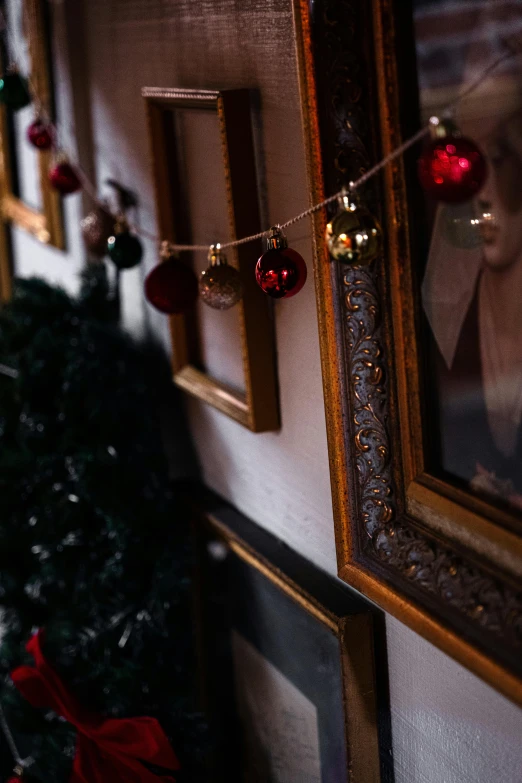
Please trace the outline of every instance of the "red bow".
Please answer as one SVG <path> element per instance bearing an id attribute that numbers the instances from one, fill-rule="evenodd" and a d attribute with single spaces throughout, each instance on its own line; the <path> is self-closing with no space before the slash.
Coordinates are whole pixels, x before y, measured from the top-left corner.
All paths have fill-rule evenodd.
<path id="1" fill-rule="evenodd" d="M 166 783 L 174 783 L 174 778 L 167 774 L 160 777 L 148 770 L 142 761 L 172 771 L 179 769 L 179 764 L 166 736 L 157 720 L 149 717 L 140 717 L 129 719 L 107 719 L 88 713 L 68 691 L 64 684 L 45 659 L 41 647 L 43 633 L 40 629 L 25 646 L 27 650 L 33 657 L 37 668 L 21 666 L 10 673 L 14 683 L 25 699 L 37 708 L 49 708 L 75 726 L 78 731 L 76 750 L 70 783 L 153 783 L 157 783 L 160 779 Z"/>

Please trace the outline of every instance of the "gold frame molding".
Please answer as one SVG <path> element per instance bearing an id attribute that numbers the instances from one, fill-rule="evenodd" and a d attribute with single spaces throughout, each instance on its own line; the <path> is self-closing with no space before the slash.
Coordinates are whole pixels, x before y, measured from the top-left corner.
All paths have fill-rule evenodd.
<path id="1" fill-rule="evenodd" d="M 227 191 L 226 195 L 231 238 L 260 232 L 260 224 L 251 116 L 250 91 L 244 89 L 216 91 L 144 87 L 141 92 L 146 102 L 159 229 L 162 237 L 172 242 L 188 242 L 182 217 L 182 196 L 178 187 L 172 143 L 168 130 L 168 115 L 173 109 L 189 107 L 216 112 L 219 120 Z M 279 429 L 279 413 L 276 370 L 275 341 L 269 300 L 256 285 L 252 271 L 252 259 L 257 256 L 251 245 L 233 248 L 230 261 L 240 272 L 244 296 L 238 306 L 240 318 L 242 353 L 246 392 L 242 393 L 211 377 L 196 366 L 193 357 L 193 314 L 171 316 L 170 323 L 173 353 L 172 360 L 174 382 L 185 391 L 229 416 L 256 433 Z"/>
<path id="2" fill-rule="evenodd" d="M 352 783 L 378 783 L 381 779 L 381 763 L 379 751 L 379 736 L 377 716 L 377 703 L 379 687 L 376 682 L 376 665 L 374 655 L 374 611 L 369 607 L 365 610 L 363 606 L 350 607 L 350 595 L 343 603 L 343 611 L 333 610 L 299 584 L 281 567 L 275 564 L 262 554 L 238 532 L 239 525 L 245 523 L 242 515 L 226 504 L 222 503 L 222 508 L 208 511 L 198 510 L 198 504 L 193 504 L 197 523 L 196 532 L 198 539 L 203 539 L 203 531 L 222 542 L 240 559 L 256 570 L 336 637 L 339 643 L 343 688 L 343 698 L 347 767 L 347 779 Z M 272 536 L 263 531 L 264 536 Z"/>
<path id="3" fill-rule="evenodd" d="M 3 220 L 0 220 L 0 304 L 9 300 L 12 292 L 12 258 L 8 228 Z"/>
<path id="4" fill-rule="evenodd" d="M 415 272 L 409 236 L 409 212 L 403 159 L 398 159 L 384 170 L 382 190 L 375 179 L 365 193 L 376 213 L 380 211 L 388 239 L 384 257 L 369 268 L 351 268 L 331 263 L 324 243 L 325 214 L 314 217 L 315 273 L 339 576 L 513 700 L 522 705 L 522 541 L 511 516 L 426 473 L 423 454 L 422 385 L 418 356 L 419 330 L 417 322 Z M 400 144 L 405 122 L 410 122 L 407 133 L 415 132 L 415 120 L 404 118 L 404 105 L 415 105 L 414 89 L 402 75 L 404 53 L 413 46 L 407 12 L 400 0 L 317 0 L 312 19 L 307 0 L 294 0 L 304 132 L 308 163 L 311 202 L 316 203 L 369 168 L 377 160 Z"/>
<path id="5" fill-rule="evenodd" d="M 4 106 L 0 106 L 0 210 L 4 222 L 21 228 L 34 236 L 43 243 L 51 245 L 59 249 L 64 249 L 64 239 L 62 205 L 61 195 L 50 185 L 48 173 L 52 157 L 52 151 L 38 151 L 39 176 L 43 207 L 41 211 L 35 209 L 24 203 L 13 191 L 13 156 L 9 136 L 9 122 L 8 109 Z M 32 88 L 39 102 L 52 117 L 53 106 L 50 49 L 46 19 L 45 0 L 25 0 L 25 17 L 31 66 L 31 80 Z M 7 242 L 1 241 L 1 247 L 3 278 L 10 263 L 4 256 L 8 246 Z M 11 289 L 3 279 L 2 296 Z"/>

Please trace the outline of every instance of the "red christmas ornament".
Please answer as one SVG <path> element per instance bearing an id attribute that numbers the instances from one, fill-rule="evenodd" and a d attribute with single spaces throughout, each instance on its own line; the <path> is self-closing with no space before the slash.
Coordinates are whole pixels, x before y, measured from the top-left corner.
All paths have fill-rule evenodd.
<path id="1" fill-rule="evenodd" d="M 81 182 L 75 170 L 67 160 L 62 158 L 59 162 L 52 166 L 49 172 L 49 178 L 52 186 L 63 195 L 73 194 L 81 189 Z"/>
<path id="2" fill-rule="evenodd" d="M 307 278 L 307 266 L 301 255 L 287 246 L 286 238 L 279 227 L 272 227 L 267 241 L 268 249 L 258 260 L 255 271 L 256 281 L 260 288 L 267 294 L 273 298 L 289 298 L 297 294 L 303 287 Z"/>
<path id="3" fill-rule="evenodd" d="M 52 125 L 45 122 L 42 119 L 38 118 L 30 124 L 27 130 L 27 138 L 31 145 L 40 150 L 48 150 L 53 146 L 54 140 L 54 129 Z"/>
<path id="4" fill-rule="evenodd" d="M 487 177 L 487 165 L 483 153 L 471 139 L 458 135 L 458 131 L 434 120 L 433 125 L 435 137 L 426 147 L 418 161 L 418 171 L 421 184 L 428 194 L 440 201 L 450 203 L 458 203 L 468 201 L 480 191 Z"/>
<path id="5" fill-rule="evenodd" d="M 198 296 L 198 280 L 192 269 L 187 266 L 171 253 L 166 242 L 161 255 L 164 260 L 153 269 L 146 277 L 144 286 L 146 299 L 160 312 L 168 314 L 179 314 L 191 308 L 194 304 Z"/>

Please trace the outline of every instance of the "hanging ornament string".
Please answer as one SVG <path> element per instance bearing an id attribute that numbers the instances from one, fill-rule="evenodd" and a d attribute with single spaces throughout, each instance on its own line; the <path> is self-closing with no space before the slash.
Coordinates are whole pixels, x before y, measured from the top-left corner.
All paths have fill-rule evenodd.
<path id="1" fill-rule="evenodd" d="M 356 180 L 349 183 L 349 190 L 354 191 L 359 188 L 383 168 L 410 148 L 430 133 L 430 125 L 427 125 L 380 161 Z M 345 187 L 333 195 L 312 206 L 285 222 L 277 225 L 278 229 L 283 230 L 310 216 L 343 197 L 347 191 Z M 265 238 L 270 235 L 272 228 L 240 239 L 220 244 L 221 249 L 231 248 Z M 208 252 L 210 245 L 179 244 L 168 242 L 168 247 L 172 252 L 195 251 L 203 251 Z M 158 236 L 131 224 L 131 229 L 145 238 L 157 242 L 162 242 Z"/>
<path id="2" fill-rule="evenodd" d="M 502 39 L 507 50 L 486 66 L 482 72 L 460 91 L 458 96 L 441 111 L 441 117 L 449 114 L 484 81 L 487 76 L 507 60 L 519 54 L 519 48 L 512 45 L 511 41 Z M 430 133 L 431 124 L 428 123 L 394 150 L 354 181 L 349 183 L 349 190 L 353 192 L 358 189 L 390 163 L 420 141 Z M 344 188 L 277 226 L 281 231 L 316 213 L 346 195 L 347 190 Z M 98 196 L 96 188 L 88 177 L 80 164 L 75 161 L 73 166 L 84 190 L 97 205 L 103 205 Z M 237 247 L 267 237 L 270 233 L 270 229 L 235 240 L 219 244 L 222 249 Z M 171 252 L 188 252 L 201 251 L 208 252 L 210 244 L 181 244 L 169 242 L 168 247 Z M 160 245 L 164 240 L 155 234 L 129 222 L 129 229 L 146 239 Z M 32 82 L 29 77 L 29 88 L 36 106 L 42 108 Z M 6 37 L 13 39 L 6 20 L 2 18 L 2 24 Z M 59 138 L 59 130 L 55 123 L 49 122 L 50 129 Z M 17 48 L 17 41 L 13 47 Z"/>
<path id="3" fill-rule="evenodd" d="M 349 183 L 349 190 L 354 192 L 393 161 L 430 134 L 432 127 L 431 121 L 365 172 L 356 180 Z M 469 84 L 461 91 L 454 101 L 450 102 L 441 112 L 443 116 L 452 112 L 459 105 L 461 101 L 475 90 L 493 70 L 505 61 L 519 54 L 519 50 L 512 47 L 505 41 L 508 50 L 493 61 Z M 277 225 L 279 229 L 283 230 L 312 215 L 345 196 L 348 191 L 345 187 L 333 195 L 312 206 L 285 222 Z M 222 249 L 235 247 L 267 237 L 270 233 L 271 229 L 236 240 L 219 244 Z M 203 251 L 208 252 L 209 245 L 196 245 L 169 243 L 169 248 L 172 252 L 195 251 Z M 133 230 L 152 241 L 160 242 L 160 238 L 149 232 L 144 231 L 136 226 L 130 226 Z"/>
<path id="4" fill-rule="evenodd" d="M 432 127 L 431 121 L 406 140 L 398 147 L 383 158 L 356 180 L 349 183 L 349 191 L 355 191 L 376 175 L 384 168 L 430 134 Z M 487 65 L 481 73 L 460 91 L 458 96 L 441 111 L 442 116 L 452 113 L 457 106 L 469 95 L 480 86 L 486 77 L 503 63 L 519 54 L 519 49 L 511 46 L 509 42 L 504 40 L 504 44 L 508 50 Z M 312 206 L 285 222 L 277 225 L 279 229 L 283 230 L 312 215 L 345 196 L 347 192 L 347 188 L 343 188 L 335 194 Z M 221 249 L 232 248 L 267 237 L 270 233 L 270 229 L 240 239 L 220 244 Z M 196 245 L 168 243 L 169 249 L 173 252 L 208 251 L 209 245 Z M 159 237 L 136 226 L 131 226 L 132 230 L 150 240 L 157 242 L 161 241 Z"/>

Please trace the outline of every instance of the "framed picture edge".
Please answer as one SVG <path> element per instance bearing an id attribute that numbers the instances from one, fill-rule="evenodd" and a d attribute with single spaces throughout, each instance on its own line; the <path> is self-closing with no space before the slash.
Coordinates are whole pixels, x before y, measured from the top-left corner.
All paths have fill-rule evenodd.
<path id="1" fill-rule="evenodd" d="M 200 501 L 194 503 L 192 491 L 187 497 L 198 522 L 220 538 L 239 558 L 264 576 L 275 586 L 334 635 L 338 640 L 343 691 L 344 727 L 347 755 L 347 779 L 351 782 L 378 783 L 381 779 L 381 761 L 379 753 L 379 734 L 377 718 L 376 668 L 374 653 L 374 614 L 370 608 L 366 611 L 349 611 L 347 605 L 345 613 L 330 610 L 282 569 L 272 563 L 230 526 L 231 515 L 241 519 L 242 515 L 222 500 L 222 509 L 206 510 Z M 216 496 L 210 493 L 215 501 Z M 271 536 L 267 531 L 262 533 Z"/>
<path id="2" fill-rule="evenodd" d="M 12 290 L 12 281 L 13 277 L 12 270 L 12 258 L 10 237 L 8 228 L 4 221 L 0 220 L 0 303 L 5 303 L 11 298 Z"/>
<path id="3" fill-rule="evenodd" d="M 175 383 L 186 392 L 219 410 L 254 432 L 275 431 L 280 427 L 274 328 L 267 297 L 257 288 L 252 273 L 252 248 L 244 245 L 232 250 L 231 261 L 240 271 L 244 293 L 239 304 L 242 357 L 246 388 L 244 392 L 237 391 L 191 364 L 188 349 L 187 320 L 184 315 L 174 315 L 169 318 L 173 350 L 173 378 Z M 174 215 L 175 207 L 169 172 L 161 163 L 166 154 L 166 142 L 161 124 L 162 112 L 169 109 L 190 107 L 215 110 L 218 116 L 227 189 L 227 204 L 231 236 L 258 233 L 260 225 L 257 198 L 251 195 L 257 191 L 250 99 L 251 90 L 243 88 L 223 91 L 177 88 L 143 87 L 141 92 L 146 104 L 158 223 L 162 237 L 175 243 L 176 231 Z"/>
<path id="4" fill-rule="evenodd" d="M 62 202 L 60 194 L 52 188 L 48 174 L 52 158 L 52 151 L 38 151 L 39 182 L 42 196 L 42 210 L 35 209 L 26 203 L 12 192 L 12 157 L 14 153 L 9 140 L 7 108 L 0 105 L 0 211 L 4 221 L 23 230 L 32 235 L 39 241 L 61 250 L 65 249 Z M 47 31 L 45 21 L 44 0 L 27 0 L 26 10 L 31 71 L 32 88 L 41 104 L 51 113 L 51 50 L 50 31 Z"/>
<path id="5" fill-rule="evenodd" d="M 511 597 L 517 574 L 522 570 L 521 543 L 509 530 L 492 527 L 493 519 L 477 515 L 478 502 L 444 519 L 444 529 L 428 528 L 424 519 L 413 520 L 406 515 L 407 485 L 403 501 L 395 486 L 420 474 L 408 454 L 393 455 L 406 460 L 401 473 L 391 463 L 391 441 L 385 417 L 404 415 L 405 396 L 399 409 L 392 389 L 396 379 L 387 362 L 390 349 L 390 318 L 386 305 L 406 271 L 391 259 L 391 280 L 381 275 L 379 269 L 361 270 L 352 285 L 329 259 L 324 240 L 325 216 L 318 212 L 314 220 L 314 259 L 322 365 L 339 577 L 469 669 L 513 701 L 522 705 L 522 677 L 512 664 L 517 653 L 508 651 L 511 664 L 497 658 L 499 639 L 483 632 L 485 608 L 478 598 L 491 584 L 499 614 L 522 609 Z M 316 9 L 312 20 L 307 0 L 293 0 L 305 145 L 307 155 L 311 204 L 324 199 L 323 168 L 332 180 L 337 166 L 336 187 L 342 184 L 340 158 L 325 158 L 323 127 L 337 135 L 327 152 L 340 156 L 351 141 L 325 92 L 334 97 L 347 79 L 342 52 L 347 40 L 338 20 L 328 26 L 330 52 L 323 52 L 322 73 L 328 73 L 329 83 L 317 85 L 318 74 L 314 48 L 322 9 Z M 364 10 L 353 0 L 341 0 L 346 19 L 356 20 L 364 13 L 367 29 L 373 29 L 373 47 L 360 42 L 357 52 L 350 53 L 362 65 L 352 76 L 353 103 L 345 111 L 357 110 L 360 97 L 371 106 L 374 125 L 365 139 L 354 130 L 353 166 L 360 165 L 360 144 L 368 145 L 366 168 L 400 143 L 396 65 L 394 0 L 373 0 Z M 385 169 L 387 213 L 386 225 L 396 249 L 408 242 L 403 166 L 400 159 Z M 359 318 L 363 295 L 374 309 L 374 317 L 364 321 L 372 365 L 366 378 L 360 357 L 352 353 L 340 337 L 348 319 Z M 442 587 L 436 585 L 432 563 L 444 563 L 451 583 L 479 574 L 476 587 L 468 603 L 447 604 Z M 373 394 L 379 420 L 374 430 L 375 451 L 365 442 L 359 415 L 361 395 Z M 407 574 L 407 553 L 412 550 L 427 561 L 429 576 L 425 584 Z M 411 331 L 405 334 L 395 311 L 394 326 L 402 336 L 408 367 L 415 368 Z M 382 542 L 383 550 L 370 552 L 367 516 L 370 505 L 377 520 L 375 538 Z M 472 546 L 469 525 L 459 526 L 464 513 L 476 523 L 480 518 L 479 545 Z M 368 376 L 372 370 L 386 381 L 377 385 Z M 371 470 L 359 460 L 376 458 Z M 457 491 L 447 502 L 456 503 L 459 499 Z M 366 488 L 358 481 L 362 467 Z M 411 438 L 411 424 L 402 429 Z M 320 108 L 316 96 L 319 88 L 322 95 Z M 401 442 L 397 433 L 394 443 Z"/>

